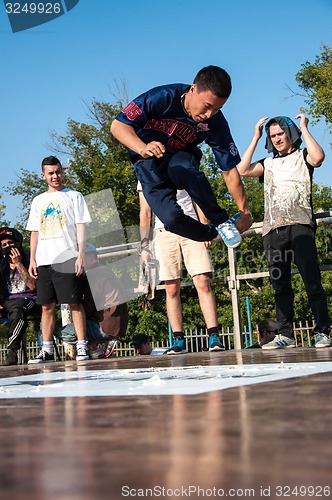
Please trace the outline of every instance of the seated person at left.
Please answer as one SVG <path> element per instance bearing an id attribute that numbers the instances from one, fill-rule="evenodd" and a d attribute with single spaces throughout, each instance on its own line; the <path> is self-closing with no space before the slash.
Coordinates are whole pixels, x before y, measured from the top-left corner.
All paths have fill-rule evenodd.
<path id="1" fill-rule="evenodd" d="M 100 264 L 98 260 L 97 248 L 91 243 L 87 241 L 85 251 L 85 256 L 86 278 L 84 284 L 83 298 L 82 303 L 86 314 L 87 322 L 87 338 L 90 357 L 94 357 L 91 352 L 96 351 L 101 343 L 102 347 L 98 357 L 110 357 L 115 347 L 117 338 L 126 336 L 128 321 L 128 314 L 127 303 L 123 301 L 122 287 L 120 282 L 109 267 Z M 62 328 L 61 333 L 62 340 L 69 344 L 76 344 L 77 338 L 73 323 L 71 323 Z M 103 304 L 104 309 L 97 310 L 96 305 Z"/>
<path id="2" fill-rule="evenodd" d="M 40 313 L 40 308 L 36 303 L 36 280 L 31 277 L 28 272 L 29 264 L 29 257 L 25 252 L 22 245 L 23 239 L 22 234 L 14 228 L 4 227 L 0 229 L 0 249 L 1 253 L 0 260 L 0 314 L 2 318 L 8 318 L 10 323 L 9 328 L 8 342 L 6 359 L 3 365 L 15 365 L 19 362 L 17 352 L 20 348 L 28 324 L 27 315 Z"/>

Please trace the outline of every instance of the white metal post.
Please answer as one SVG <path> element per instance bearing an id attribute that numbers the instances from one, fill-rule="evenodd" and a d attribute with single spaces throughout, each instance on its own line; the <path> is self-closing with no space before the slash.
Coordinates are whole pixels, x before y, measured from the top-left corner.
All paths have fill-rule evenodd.
<path id="1" fill-rule="evenodd" d="M 228 248 L 228 255 L 230 274 L 228 278 L 228 283 L 231 294 L 234 328 L 234 349 L 242 349 L 242 327 L 240 310 L 239 291 L 240 286 L 240 282 L 237 278 L 237 273 L 236 250 L 234 249 Z"/>

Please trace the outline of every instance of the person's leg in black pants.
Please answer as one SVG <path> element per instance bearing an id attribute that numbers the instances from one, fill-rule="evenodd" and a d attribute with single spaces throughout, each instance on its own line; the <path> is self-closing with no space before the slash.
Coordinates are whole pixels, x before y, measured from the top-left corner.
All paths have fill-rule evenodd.
<path id="1" fill-rule="evenodd" d="M 27 316 L 41 310 L 32 298 L 21 298 L 5 300 L 4 305 L 8 312 L 8 317 L 10 321 L 8 345 L 7 347 L 8 351 L 5 364 L 17 364 L 17 351 L 20 349 L 23 337 L 25 333 L 28 323 Z"/>
<path id="2" fill-rule="evenodd" d="M 294 308 L 294 294 L 291 283 L 291 263 L 293 259 L 293 253 L 291 247 L 291 242 L 289 236 L 289 230 L 290 226 L 286 226 L 272 231 L 263 237 L 264 247 L 268 263 L 268 267 L 271 283 L 274 290 L 275 305 L 276 311 L 276 319 L 280 326 L 279 333 L 289 338 L 294 338 L 293 328 Z"/>
<path id="3" fill-rule="evenodd" d="M 316 324 L 315 331 L 329 334 L 330 321 L 327 304 L 327 298 L 321 283 L 321 277 L 315 240 L 315 230 L 309 226 L 301 225 L 292 226 L 292 246 L 294 253 L 294 261 L 300 273 L 304 283 L 308 297 L 309 304 L 311 308 Z"/>

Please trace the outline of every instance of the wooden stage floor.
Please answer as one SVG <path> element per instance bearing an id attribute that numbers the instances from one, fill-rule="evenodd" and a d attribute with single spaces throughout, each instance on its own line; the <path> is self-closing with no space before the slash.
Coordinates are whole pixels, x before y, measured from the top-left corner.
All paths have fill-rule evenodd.
<path id="1" fill-rule="evenodd" d="M 12 500 L 88 500 L 134 498 L 254 498 L 325 498 L 331 496 L 332 436 L 331 416 L 332 412 L 332 349 L 298 348 L 268 352 L 258 349 L 212 353 L 207 352 L 174 356 L 150 356 L 76 362 L 60 362 L 43 365 L 27 365 L 0 368 L 0 498 Z M 286 373 L 290 368 L 296 372 L 289 378 L 270 380 L 268 373 Z M 123 393 L 108 395 L 112 375 Z M 92 395 L 96 386 L 106 388 L 99 396 Z M 143 391 L 151 389 L 152 393 L 135 395 L 135 387 Z M 226 388 L 217 388 L 219 383 L 226 383 Z M 169 385 L 174 393 L 165 394 Z M 78 397 L 69 391 L 78 390 Z M 237 384 L 228 388 L 228 382 Z M 182 388 L 178 393 L 173 387 Z"/>

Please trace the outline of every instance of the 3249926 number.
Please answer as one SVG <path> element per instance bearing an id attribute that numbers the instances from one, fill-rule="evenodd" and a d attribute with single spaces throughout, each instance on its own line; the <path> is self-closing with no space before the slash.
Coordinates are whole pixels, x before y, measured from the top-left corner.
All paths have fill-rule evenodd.
<path id="1" fill-rule="evenodd" d="M 59 14 L 62 9 L 61 3 L 53 3 L 55 4 L 49 3 L 44 4 L 42 3 L 26 3 L 22 5 L 17 2 L 7 2 L 5 6 L 7 14 Z"/>
<path id="2" fill-rule="evenodd" d="M 329 497 L 331 493 L 330 486 L 293 486 L 293 487 L 284 485 L 286 486 L 276 486 L 275 491 L 277 497 L 297 497 L 295 496 L 302 497 Z"/>

